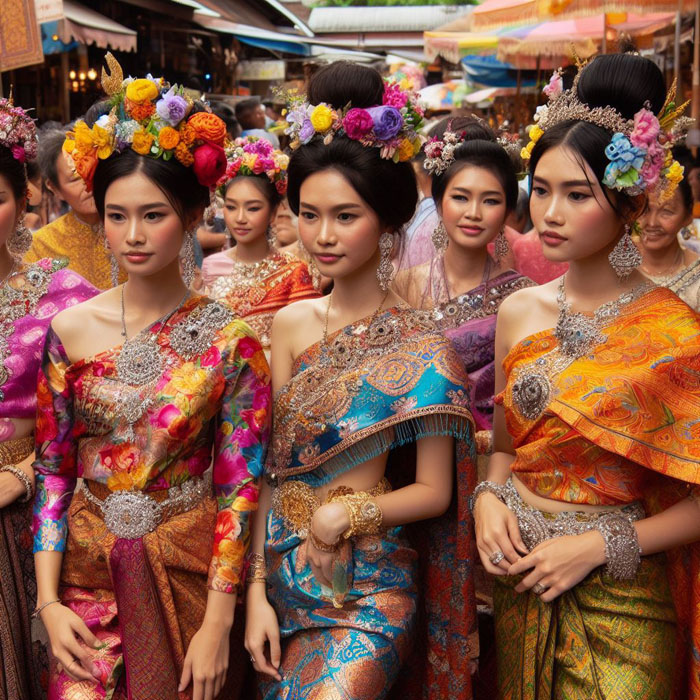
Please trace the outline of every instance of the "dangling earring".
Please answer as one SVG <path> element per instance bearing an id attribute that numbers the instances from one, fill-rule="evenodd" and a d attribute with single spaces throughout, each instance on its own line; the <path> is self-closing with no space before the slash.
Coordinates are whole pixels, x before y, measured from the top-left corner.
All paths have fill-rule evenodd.
<path id="1" fill-rule="evenodd" d="M 643 262 L 642 256 L 638 249 L 632 240 L 630 234 L 630 224 L 625 224 L 624 233 L 608 257 L 609 262 L 621 282 L 624 280 Z"/>
<path id="2" fill-rule="evenodd" d="M 444 224 L 441 220 L 431 234 L 431 238 L 436 251 L 439 253 L 444 253 L 448 247 L 449 239 Z"/>
<path id="3" fill-rule="evenodd" d="M 391 256 L 394 245 L 394 238 L 392 234 L 388 232 L 383 232 L 379 239 L 380 261 L 377 271 L 377 277 L 382 291 L 387 291 L 393 277 L 394 269 L 391 260 Z"/>
<path id="4" fill-rule="evenodd" d="M 186 232 L 183 244 L 182 268 L 183 272 L 183 279 L 187 287 L 190 287 L 194 280 L 196 267 L 195 254 L 195 237 L 196 227 Z"/>
<path id="5" fill-rule="evenodd" d="M 267 229 L 266 236 L 268 243 L 271 248 L 276 248 L 277 246 L 276 236 L 276 232 L 274 224 L 270 224 Z"/>
<path id="6" fill-rule="evenodd" d="M 21 260 L 28 251 L 31 246 L 32 240 L 32 232 L 26 227 L 24 215 L 22 215 L 15 230 L 7 241 L 7 248 L 10 254 L 15 258 Z"/>
<path id="7" fill-rule="evenodd" d="M 121 270 L 117 260 L 113 253 L 106 237 L 103 225 L 101 223 L 97 225 L 96 231 L 97 235 L 101 236 L 103 240 L 104 249 L 108 252 L 110 260 L 110 273 L 111 283 L 113 288 L 119 286 L 119 278 Z"/>
<path id="8" fill-rule="evenodd" d="M 312 284 L 315 289 L 320 292 L 322 291 L 322 277 L 315 261 L 300 239 L 298 241 L 298 248 L 311 276 Z"/>
<path id="9" fill-rule="evenodd" d="M 495 239 L 494 246 L 494 252 L 496 260 L 499 264 L 508 254 L 510 249 L 505 233 L 505 226 L 503 226 Z"/>

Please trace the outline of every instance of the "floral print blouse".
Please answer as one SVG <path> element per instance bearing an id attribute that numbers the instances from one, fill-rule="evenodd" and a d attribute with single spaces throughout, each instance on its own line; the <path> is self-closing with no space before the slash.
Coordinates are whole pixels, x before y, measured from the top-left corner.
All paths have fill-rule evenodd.
<path id="1" fill-rule="evenodd" d="M 163 490 L 205 473 L 213 461 L 213 486 L 218 505 L 208 583 L 210 589 L 228 593 L 235 592 L 250 537 L 250 513 L 257 508 L 259 484 L 269 437 L 271 389 L 268 366 L 260 344 L 248 326 L 219 304 L 199 295 L 188 300 L 170 319 L 161 332 L 159 321 L 144 332 L 154 334 L 165 361 L 159 378 L 150 387 L 133 387 L 118 380 L 116 367 L 120 346 L 71 364 L 57 334 L 49 328 L 38 385 L 36 485 L 37 493 L 34 508 L 34 551 L 65 551 L 68 525 L 67 512 L 78 477 L 106 484 L 109 490 Z M 219 324 L 198 333 L 200 347 L 181 342 L 196 322 L 211 311 Z M 136 404 L 142 412 L 137 418 L 125 408 Z"/>

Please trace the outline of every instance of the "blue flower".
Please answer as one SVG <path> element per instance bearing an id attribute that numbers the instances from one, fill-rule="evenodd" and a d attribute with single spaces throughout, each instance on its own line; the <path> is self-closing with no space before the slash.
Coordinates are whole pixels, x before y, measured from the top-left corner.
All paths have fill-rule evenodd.
<path id="1" fill-rule="evenodd" d="M 614 134 L 610 143 L 605 150 L 605 154 L 615 168 L 622 173 L 627 172 L 631 167 L 636 170 L 640 170 L 643 164 L 646 153 L 643 149 L 632 145 L 628 138 L 623 134 L 618 132 Z"/>

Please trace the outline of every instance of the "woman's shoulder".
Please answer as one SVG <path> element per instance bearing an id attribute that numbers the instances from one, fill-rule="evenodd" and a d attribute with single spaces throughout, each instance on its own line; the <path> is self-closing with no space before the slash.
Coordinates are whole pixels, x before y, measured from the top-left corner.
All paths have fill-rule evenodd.
<path id="1" fill-rule="evenodd" d="M 556 299 L 557 287 L 559 283 L 559 279 L 540 285 L 538 285 L 524 275 L 517 278 L 523 282 L 523 286 L 507 296 L 500 305 L 498 314 L 500 318 L 511 318 L 518 317 L 524 313 L 526 314 L 532 311 L 534 304 L 537 308 L 543 305 L 549 305 Z"/>
<path id="2" fill-rule="evenodd" d="M 115 289 L 109 289 L 73 305 L 68 306 L 57 313 L 52 320 L 51 325 L 58 336 L 65 340 L 65 336 L 74 333 L 82 333 L 88 320 L 94 315 L 114 306 Z"/>

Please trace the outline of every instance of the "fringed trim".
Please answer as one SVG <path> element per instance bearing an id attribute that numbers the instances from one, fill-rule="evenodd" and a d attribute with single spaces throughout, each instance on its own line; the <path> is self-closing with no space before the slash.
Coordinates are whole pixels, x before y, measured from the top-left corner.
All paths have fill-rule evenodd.
<path id="1" fill-rule="evenodd" d="M 280 481 L 289 476 L 316 471 L 323 481 L 327 477 L 333 478 L 386 452 L 427 437 L 447 436 L 472 445 L 474 439 L 473 420 L 469 410 L 453 406 L 432 406 L 425 409 L 393 417 L 352 434 L 316 458 L 301 466 L 275 472 Z M 431 411 L 423 414 L 420 411 Z"/>

